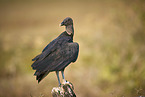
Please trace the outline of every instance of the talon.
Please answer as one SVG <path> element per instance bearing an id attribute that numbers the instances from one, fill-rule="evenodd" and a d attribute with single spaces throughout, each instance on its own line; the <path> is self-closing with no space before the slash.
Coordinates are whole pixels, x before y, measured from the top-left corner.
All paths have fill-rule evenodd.
<path id="1" fill-rule="evenodd" d="M 58 87 L 61 87 L 61 85 L 60 83 Z"/>

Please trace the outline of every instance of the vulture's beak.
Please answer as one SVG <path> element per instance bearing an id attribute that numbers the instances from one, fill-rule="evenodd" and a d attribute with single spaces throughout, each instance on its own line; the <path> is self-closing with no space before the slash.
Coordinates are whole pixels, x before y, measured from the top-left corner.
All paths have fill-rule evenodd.
<path id="1" fill-rule="evenodd" d="M 63 22 L 59 25 L 62 26 L 64 25 L 64 22 Z"/>

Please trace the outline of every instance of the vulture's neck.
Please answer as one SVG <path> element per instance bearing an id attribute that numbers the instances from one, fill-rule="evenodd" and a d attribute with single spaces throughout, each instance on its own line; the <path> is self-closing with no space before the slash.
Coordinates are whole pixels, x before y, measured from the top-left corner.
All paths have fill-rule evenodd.
<path id="1" fill-rule="evenodd" d="M 67 26 L 66 27 L 66 31 L 70 36 L 71 34 L 74 35 L 74 30 L 73 25 L 69 25 Z"/>

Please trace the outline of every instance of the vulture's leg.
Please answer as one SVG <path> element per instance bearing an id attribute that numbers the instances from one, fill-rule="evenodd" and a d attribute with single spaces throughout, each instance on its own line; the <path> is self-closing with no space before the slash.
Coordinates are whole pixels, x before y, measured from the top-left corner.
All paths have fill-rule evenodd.
<path id="1" fill-rule="evenodd" d="M 64 70 L 61 71 L 62 75 L 63 81 L 65 84 L 66 82 L 64 75 Z"/>
<path id="2" fill-rule="evenodd" d="M 59 86 L 61 86 L 60 80 L 59 77 L 59 71 L 56 71 L 57 78 L 59 83 Z"/>
<path id="3" fill-rule="evenodd" d="M 67 84 L 71 85 L 72 89 L 74 89 L 73 85 L 71 84 L 73 83 L 68 82 L 70 81 L 65 80 L 64 74 L 64 70 L 62 70 L 61 73 L 62 73 L 63 83 L 64 85 Z"/>

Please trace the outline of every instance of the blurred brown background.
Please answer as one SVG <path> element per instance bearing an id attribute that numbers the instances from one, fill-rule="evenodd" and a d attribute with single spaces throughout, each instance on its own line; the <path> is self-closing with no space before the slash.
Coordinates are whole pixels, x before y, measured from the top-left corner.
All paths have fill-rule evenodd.
<path id="1" fill-rule="evenodd" d="M 80 45 L 80 51 L 79 56 L 77 62 L 72 64 L 67 67 L 65 71 L 65 75 L 66 79 L 74 84 L 75 90 L 77 97 L 130 97 L 145 96 L 145 1 L 143 0 L 100 0 L 74 0 L 76 1 L 68 0 L 29 0 L 1 0 L 0 3 L 0 97 L 50 97 L 52 88 L 58 86 L 57 78 L 54 72 L 49 74 L 39 85 L 33 75 L 34 71 L 30 68 L 32 63 L 31 59 L 41 52 L 44 47 L 51 41 L 59 35 L 64 29 L 64 27 L 59 27 L 59 25 L 65 17 L 69 16 L 73 18 L 74 22 L 75 32 L 74 41 L 77 41 Z"/>

